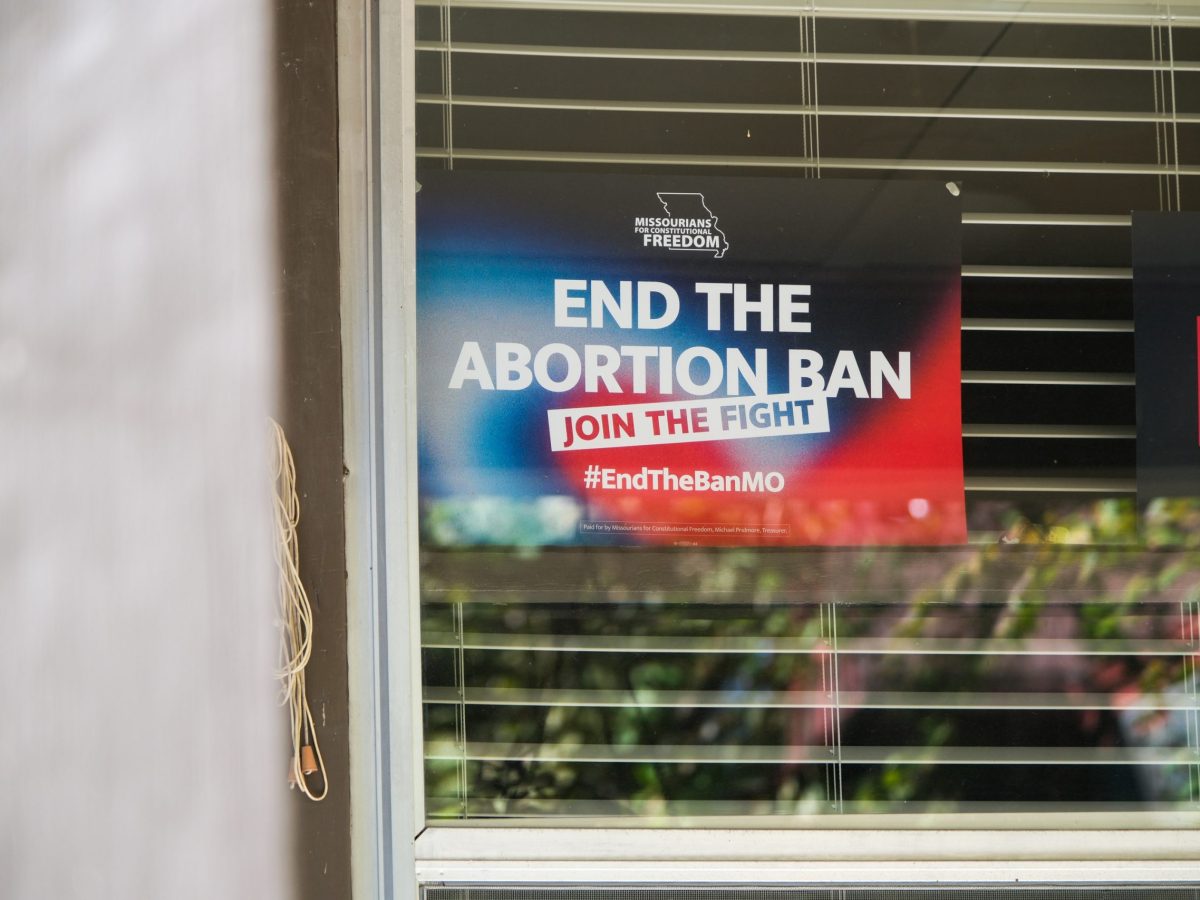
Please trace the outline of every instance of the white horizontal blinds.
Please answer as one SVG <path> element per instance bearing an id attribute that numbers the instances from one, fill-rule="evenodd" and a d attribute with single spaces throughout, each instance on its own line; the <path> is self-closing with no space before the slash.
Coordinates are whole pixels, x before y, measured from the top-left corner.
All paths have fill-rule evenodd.
<path id="1" fill-rule="evenodd" d="M 1200 577 L 1189 552 L 1140 553 L 1125 547 L 975 547 L 941 553 L 914 550 L 557 552 L 514 556 L 501 550 L 431 554 L 425 559 L 424 674 L 429 795 L 435 817 L 800 816 L 815 814 L 1093 812 L 1121 817 L 1133 809 L 1169 817 L 1200 810 L 1200 723 L 1196 661 L 1200 631 Z"/>
<path id="2" fill-rule="evenodd" d="M 508 622 L 508 633 L 463 633 L 461 650 L 454 635 L 427 634 L 425 700 L 430 798 L 435 816 L 472 816 L 682 814 L 709 815 L 916 812 L 1195 810 L 1197 773 L 1194 643 L 1179 637 L 1181 624 L 1194 628 L 1196 609 L 1172 610 L 1164 603 L 1103 621 L 1060 606 L 1040 607 L 1041 619 L 1032 636 L 979 639 L 841 637 L 861 616 L 882 629 L 890 616 L 878 607 L 828 604 L 707 609 L 706 634 L 678 635 L 679 622 L 696 617 L 686 606 L 624 607 L 619 627 L 652 626 L 674 634 L 628 636 L 610 625 L 606 648 L 598 632 L 613 613 L 599 605 L 583 611 L 570 605 L 480 606 L 467 610 L 464 621 L 486 627 Z M 983 604 L 971 611 L 971 631 L 998 630 L 1004 617 L 1026 613 L 1010 604 Z M 814 632 L 810 641 L 727 638 L 738 627 Z M 964 632 L 963 612 L 947 608 L 929 612 L 921 630 Z M 1057 631 L 1112 628 L 1144 637 L 1049 637 Z M 522 626 L 588 632 L 587 639 L 560 633 L 524 633 Z M 461 665 L 466 685 L 447 677 Z"/>
<path id="3" fill-rule="evenodd" d="M 529 3 L 425 8 L 418 56 L 422 154 L 429 164 L 553 169 L 669 167 L 675 169 L 818 174 L 835 177 L 932 177 L 965 182 L 965 392 L 971 493 L 1022 490 L 1004 462 L 1015 454 L 1028 461 L 1029 493 L 1130 494 L 1133 457 L 1128 215 L 1131 208 L 1176 208 L 1200 161 L 1185 158 L 1200 129 L 1195 99 L 1200 77 L 1188 8 L 1135 8 L 1143 23 L 1135 27 L 1104 26 L 1115 6 L 1070 4 L 1074 25 L 1046 24 L 1045 6 L 1023 4 L 1024 14 L 1001 23 L 973 19 L 995 5 L 967 11 L 959 22 L 890 20 L 885 7 L 855 7 L 868 20 L 837 17 L 840 6 L 815 7 L 815 15 L 789 17 L 674 14 L 624 15 L 582 12 L 574 5 Z M 1067 409 L 1080 421 L 1016 422 L 1034 387 L 1041 407 Z M 1108 311 L 1120 317 L 1103 329 L 1086 325 Z M 1052 424 L 1083 428 L 1069 438 L 1044 429 Z M 1053 294 L 1054 308 L 1030 293 L 1031 284 Z"/>
<path id="4" fill-rule="evenodd" d="M 1200 18 L 1196 7 L 1103 3 L 725 3 L 483 2 L 418 7 L 418 154 L 423 167 L 572 171 L 677 171 L 848 178 L 934 178 L 963 184 L 963 430 L 972 546 L 959 551 L 584 553 L 555 551 L 532 557 L 476 552 L 428 553 L 423 568 L 428 805 L 433 816 L 688 816 L 1200 808 L 1200 721 L 1197 717 L 1197 588 L 1188 556 L 1127 550 L 1135 535 L 1130 210 L 1194 208 L 1200 192 Z M 1033 536 L 1089 545 L 1024 550 L 996 545 Z"/>

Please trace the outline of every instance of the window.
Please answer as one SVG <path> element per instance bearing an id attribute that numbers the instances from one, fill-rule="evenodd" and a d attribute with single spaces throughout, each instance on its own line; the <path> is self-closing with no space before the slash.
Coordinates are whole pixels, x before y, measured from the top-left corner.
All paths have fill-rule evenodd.
<path id="1" fill-rule="evenodd" d="M 968 541 L 956 547 L 537 547 L 538 522 L 500 516 L 488 524 L 498 546 L 470 546 L 425 527 L 419 556 L 424 808 L 428 824 L 861 828 L 1194 828 L 1200 808 L 1200 586 L 1196 505 L 1186 498 L 1138 507 L 1130 212 L 1194 210 L 1200 131 L 1200 16 L 1194 8 L 1112 3 L 888 3 L 740 4 L 482 1 L 416 5 L 416 181 L 427 172 L 648 173 L 764 178 L 923 181 L 952 186 L 962 203 L 962 426 Z"/>

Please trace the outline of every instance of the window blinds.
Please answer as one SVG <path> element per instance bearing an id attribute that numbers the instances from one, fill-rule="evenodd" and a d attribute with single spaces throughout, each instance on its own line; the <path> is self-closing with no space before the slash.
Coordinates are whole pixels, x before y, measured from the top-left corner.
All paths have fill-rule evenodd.
<path id="1" fill-rule="evenodd" d="M 1191 550 L 1145 551 L 1136 545 L 1130 210 L 1195 208 L 1200 181 L 1200 7 L 1121 3 L 647 2 L 479 0 L 417 6 L 418 156 L 422 167 L 622 172 L 653 170 L 821 178 L 919 178 L 961 183 L 963 206 L 963 433 L 972 546 L 956 550 L 424 552 L 422 578 L 428 809 L 432 817 L 702 816 L 1073 811 L 1185 815 L 1200 811 L 1200 724 L 1195 657 L 1200 630 L 1198 562 Z M 1174 541 L 1194 532 L 1190 510 L 1166 508 L 1152 524 Z"/>

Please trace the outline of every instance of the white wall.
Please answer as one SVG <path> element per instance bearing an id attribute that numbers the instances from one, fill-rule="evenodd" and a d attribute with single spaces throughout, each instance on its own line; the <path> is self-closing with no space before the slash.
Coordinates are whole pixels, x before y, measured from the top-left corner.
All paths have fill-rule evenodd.
<path id="1" fill-rule="evenodd" d="M 283 897 L 285 830 L 280 800 L 288 750 L 275 700 L 265 415 L 271 407 L 275 377 L 269 91 L 269 8 L 252 0 L 96 2 L 92 0 L 8 0 L 0 4 L 0 891 L 5 898 L 139 898 L 173 900 Z"/>

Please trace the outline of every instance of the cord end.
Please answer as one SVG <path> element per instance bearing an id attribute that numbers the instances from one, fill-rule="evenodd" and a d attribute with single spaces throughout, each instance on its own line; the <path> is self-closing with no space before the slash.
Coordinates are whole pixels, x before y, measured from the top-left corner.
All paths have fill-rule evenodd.
<path id="1" fill-rule="evenodd" d="M 304 745 L 301 749 L 300 764 L 301 770 L 304 775 L 310 775 L 318 772 L 318 766 L 315 754 L 313 748 L 309 745 Z"/>

